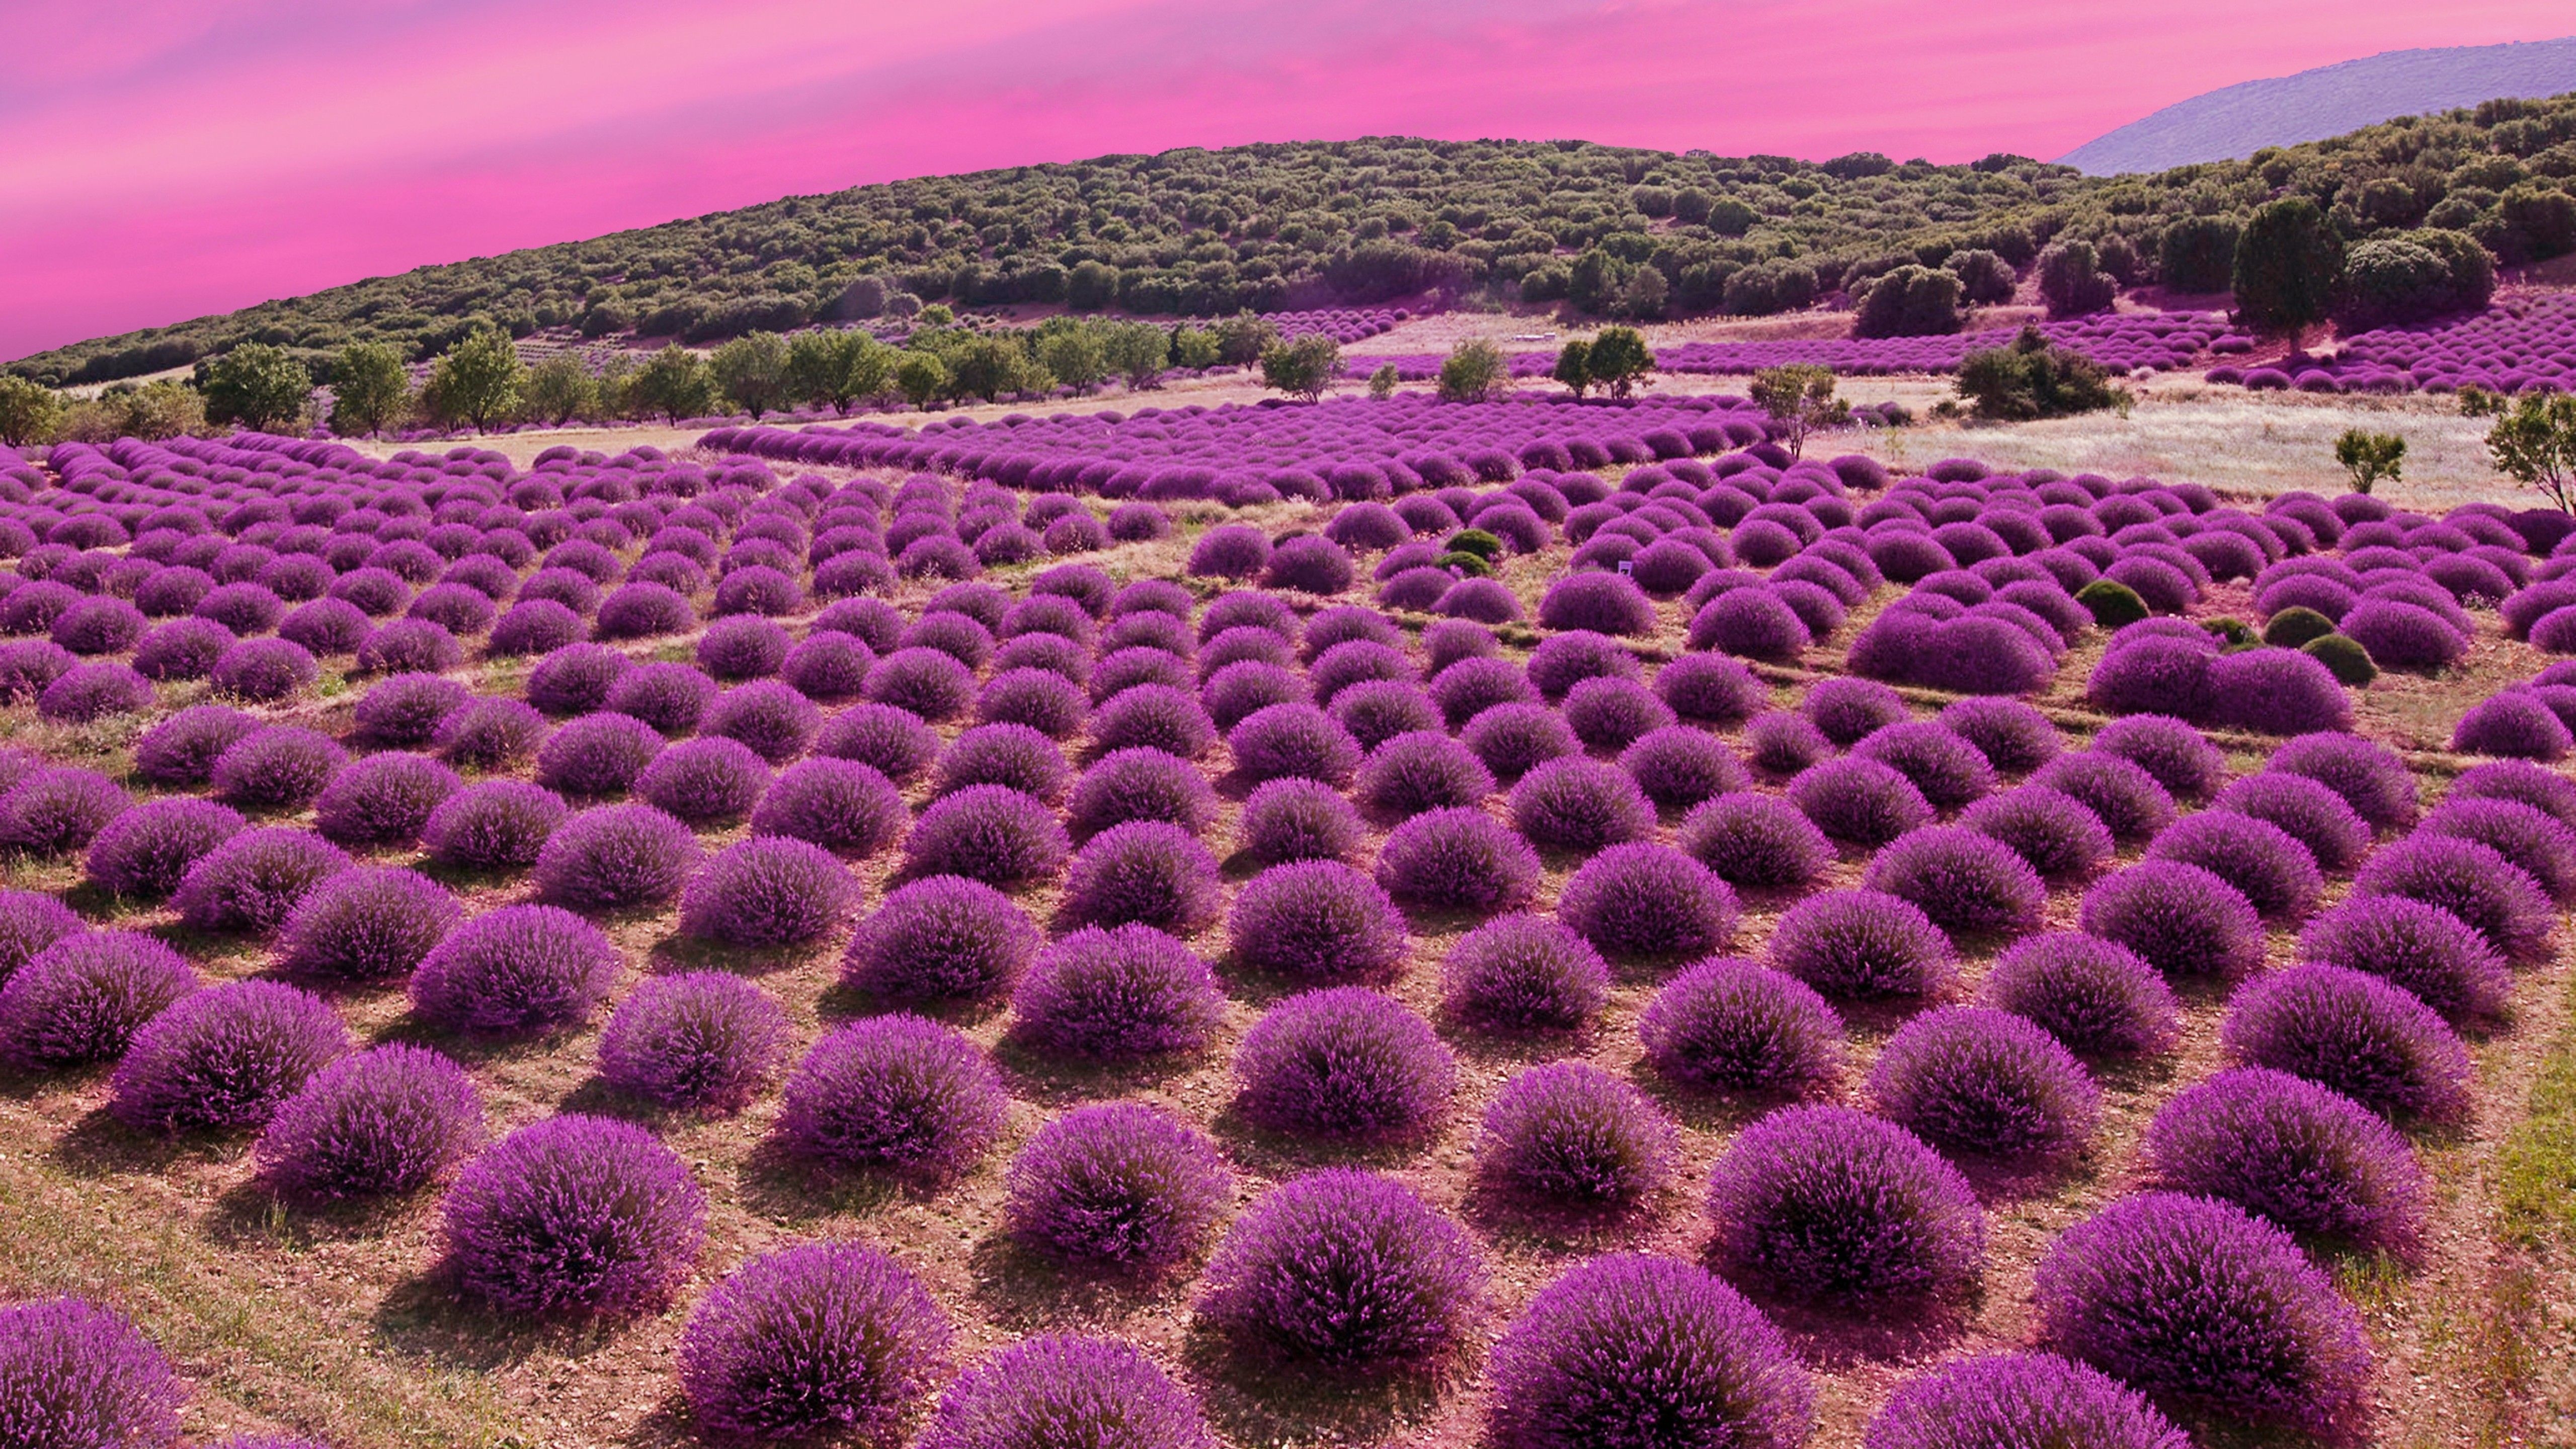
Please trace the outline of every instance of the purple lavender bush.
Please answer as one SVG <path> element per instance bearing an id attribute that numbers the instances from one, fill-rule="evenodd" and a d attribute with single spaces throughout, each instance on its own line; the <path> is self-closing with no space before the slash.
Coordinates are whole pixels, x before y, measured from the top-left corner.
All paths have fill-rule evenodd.
<path id="1" fill-rule="evenodd" d="M 894 1001 L 927 1001 L 986 998 L 1010 990 L 1042 944 L 1042 933 L 1017 904 L 988 884 L 960 877 L 932 876 L 910 882 L 892 892 L 854 934 L 842 966 L 842 980 L 856 989 Z"/>
<path id="2" fill-rule="evenodd" d="M 470 1078 L 452 1061 L 434 1050 L 393 1042 L 341 1058 L 318 1071 L 278 1107 L 258 1141 L 257 1159 L 262 1177 L 291 1197 L 314 1201 L 391 1196 L 413 1192 L 447 1178 L 483 1140 L 483 1110 Z"/>
<path id="3" fill-rule="evenodd" d="M 823 1035 L 789 1074 L 776 1131 L 792 1154 L 827 1167 L 884 1171 L 936 1181 L 961 1171 L 983 1158 L 1001 1129 L 1008 1105 L 999 1075 L 976 1045 L 957 1031 L 908 1013 L 865 1018 Z"/>
<path id="4" fill-rule="evenodd" d="M 2030 1021 L 2076 1052 L 2099 1055 L 2144 1055 L 2168 1050 L 2179 1036 L 2179 1013 L 2172 990 L 2153 968 L 2121 945 L 2079 932 L 2054 932 L 2026 938 L 2000 954 L 1979 990 L 1978 1003 Z"/>
<path id="5" fill-rule="evenodd" d="M 308 892 L 324 880 L 351 868 L 347 854 L 308 831 L 266 826 L 235 834 L 189 867 L 171 901 L 182 920 L 200 931 L 266 935 L 282 927 Z"/>
<path id="6" fill-rule="evenodd" d="M 1965 1449 L 1969 1446 L 2084 1445 L 2091 1449 L 2191 1449 L 2191 1440 L 2137 1392 L 2091 1366 L 2042 1352 L 2007 1352 L 1953 1360 L 1907 1380 L 1867 1425 L 1862 1449 Z"/>
<path id="7" fill-rule="evenodd" d="M 2257 1067 L 2227 1070 L 2174 1097 L 2158 1112 L 2145 1137 L 2145 1160 L 2153 1181 L 2170 1190 L 2227 1201 L 2300 1236 L 2336 1245 L 2409 1253 L 2420 1238 L 2427 1183 L 2407 1143 L 2387 1123 L 2344 1095 L 2287 1073 Z"/>
<path id="8" fill-rule="evenodd" d="M 947 1363 L 952 1327 L 929 1293 L 911 1273 L 878 1249 L 860 1244 L 818 1241 L 775 1250 L 746 1262 L 710 1291 L 692 1314 L 679 1345 L 677 1371 L 681 1392 L 699 1424 L 712 1434 L 770 1440 L 830 1434 L 881 1442 L 924 1403 Z"/>
<path id="9" fill-rule="evenodd" d="M 69 934 L 34 954 L 0 986 L 0 1056 L 21 1069 L 44 1070 L 113 1060 L 123 1054 L 137 1031 L 167 1007 L 197 990 L 199 982 L 183 957 L 151 937 L 123 930 Z"/>
<path id="10" fill-rule="evenodd" d="M 2376 896 L 2349 900 L 2312 921 L 2299 940 L 2297 957 L 2378 976 L 2410 992 L 2452 1025 L 2501 1017 L 2512 995 L 2512 975 L 2504 959 L 2472 928 L 2441 908 L 2399 896 Z"/>
<path id="11" fill-rule="evenodd" d="M 1335 1169 L 1308 1174 L 1274 1187 L 1236 1220 L 1207 1270 L 1196 1312 L 1239 1350 L 1334 1371 L 1400 1371 L 1433 1362 L 1460 1347 L 1482 1298 L 1484 1273 L 1469 1235 L 1394 1180 L 1359 1171 Z"/>
<path id="12" fill-rule="evenodd" d="M 1485 1112 L 1477 1155 L 1478 1173 L 1493 1189 L 1523 1200 L 1577 1210 L 1631 1208 L 1656 1193 L 1670 1178 L 1676 1136 L 1671 1125 L 1643 1095 L 1619 1078 L 1585 1062 L 1561 1062 L 1526 1069 L 1504 1083 Z"/>
<path id="13" fill-rule="evenodd" d="M 771 1078 L 783 1061 L 790 1023 L 778 1003 L 752 982 L 723 972 L 700 971 L 648 978 L 611 1014 L 598 1048 L 600 1078 L 617 1091 L 668 1107 L 727 1112 L 741 1109 Z"/>
<path id="14" fill-rule="evenodd" d="M 2260 965 L 2264 940 L 2258 913 L 2240 891 L 2206 869 L 2176 861 L 2149 860 L 2103 879 L 2085 894 L 2080 916 L 2082 930 L 2130 950 L 2166 977 L 2232 978 L 2249 973 Z"/>
<path id="15" fill-rule="evenodd" d="M 681 898 L 680 929 L 683 935 L 732 946 L 755 948 L 810 944 L 836 929 L 859 902 L 861 884 L 833 853 L 808 842 L 780 836 L 753 836 L 723 849 L 690 879 Z"/>
<path id="16" fill-rule="evenodd" d="M 1061 935 L 1038 955 L 1013 997 L 1013 1034 L 1017 1039 L 1050 1054 L 1112 1062 L 1198 1051 L 1206 1045 L 1223 1016 L 1224 1002 L 1208 964 L 1181 943 L 1150 927 L 1130 924 L 1108 929 L 1091 927 Z"/>
<path id="17" fill-rule="evenodd" d="M 113 1076 L 110 1111 L 129 1128 L 163 1133 L 260 1126 L 318 1070 L 348 1050 L 349 1035 L 336 1013 L 316 996 L 273 982 L 246 979 L 190 994 L 173 1003 L 136 1032 Z"/>
<path id="18" fill-rule="evenodd" d="M 112 1449 L 174 1442 L 187 1391 L 162 1353 L 122 1314 L 75 1296 L 30 1299 L 0 1308 L 0 1442 L 54 1449 Z"/>
<path id="19" fill-rule="evenodd" d="M 2472 1109 L 2474 1072 L 2465 1046 L 2439 1015 L 2410 993 L 2382 978 L 2336 966 L 2309 963 L 2259 977 L 2238 990 L 2222 1031 L 2222 1042 L 2236 1060 L 2317 1081 L 2384 1115 L 2456 1123 Z"/>
<path id="20" fill-rule="evenodd" d="M 1883 1046 L 1866 1088 L 1878 1112 L 1945 1151 L 2011 1159 L 2058 1157 L 2079 1150 L 2090 1137 L 2098 1107 L 2098 1091 L 2070 1051 L 2042 1028 L 2019 1016 L 1989 1008 L 1950 1005 L 1907 1021 Z"/>
<path id="21" fill-rule="evenodd" d="M 1689 968 L 1659 991 L 1640 1016 L 1638 1031 L 1648 1065 L 1670 1081 L 1718 1090 L 1804 1095 L 1839 1083 L 1845 1067 L 1842 1021 L 1813 989 L 1792 977 L 1740 959 L 1712 958 Z"/>
<path id="22" fill-rule="evenodd" d="M 468 1295 L 501 1312 L 612 1314 L 646 1309 L 666 1301 L 687 1281 L 704 1238 L 705 1199 L 679 1156 L 638 1126 L 605 1118 L 565 1114 L 529 1124 L 494 1143 L 468 1164 L 445 1195 L 442 1237 L 458 1283 Z"/>
<path id="23" fill-rule="evenodd" d="M 113 894 L 154 900 L 174 891 L 190 866 L 247 827 L 239 813 L 214 802 L 185 797 L 173 797 L 148 802 L 113 817 L 92 839 L 85 860 L 86 877 Z"/>
<path id="24" fill-rule="evenodd" d="M 1047 1256 L 1082 1267 L 1128 1272 L 1170 1269 L 1199 1251 L 1230 1201 L 1234 1182 L 1214 1144 L 1194 1128 L 1158 1108 L 1130 1102 L 1081 1106 L 1043 1126 L 1010 1164 L 1004 1221 L 1015 1238 Z"/>
<path id="25" fill-rule="evenodd" d="M 1983 1271 L 1984 1218 L 1965 1179 L 1926 1144 L 1900 1126 L 1838 1106 L 1799 1106 L 1776 1110 L 1740 1133 L 1712 1172 L 1707 1209 L 1716 1229 L 1709 1252 L 1718 1270 L 1790 1297 L 1838 1302 L 1953 1295 L 1973 1288 Z"/>
<path id="26" fill-rule="evenodd" d="M 537 862 L 544 846 L 571 811 L 560 797 L 542 787 L 515 780 L 497 779 L 468 786 L 440 805 L 422 826 L 421 840 L 430 858 L 453 868 L 482 871 L 527 869 Z"/>
<path id="27" fill-rule="evenodd" d="M 1599 1012 L 1607 997 L 1608 967 L 1591 945 L 1553 918 L 1516 913 L 1491 920 L 1464 935 L 1451 950 L 1441 978 L 1443 1009 L 1450 1018 L 1489 1032 L 1568 1031 L 1585 1025 Z"/>
<path id="28" fill-rule="evenodd" d="M 433 1027 L 449 1032 L 500 1035 L 536 1032 L 586 1022 L 606 996 L 625 960 L 605 935 L 578 916 L 548 905 L 505 906 L 470 920 L 433 948 L 411 975 L 408 990 L 414 1012 Z"/>
<path id="29" fill-rule="evenodd" d="M 550 903 L 578 910 L 608 911 L 663 906 L 679 896 L 703 861 L 695 834 L 683 823 L 651 805 L 600 806 L 574 815 L 545 840 L 536 860 L 535 877 L 541 896 Z"/>
<path id="30" fill-rule="evenodd" d="M 1772 965 L 1827 996 L 1858 999 L 1933 996 L 1951 980 L 1955 969 L 1949 940 L 1919 907 L 1898 897 L 1868 890 L 1839 890 L 1820 893 L 1796 904 L 1780 917 L 1767 947 Z"/>
<path id="31" fill-rule="evenodd" d="M 1304 993 L 1281 1002 L 1248 1031 L 1233 1063 L 1240 1111 L 1250 1122 L 1271 1132 L 1339 1137 L 1399 1134 L 1425 1126 L 1445 1111 L 1455 1079 L 1455 1059 L 1426 1022 L 1377 991 L 1361 987 L 1338 987 Z"/>
<path id="32" fill-rule="evenodd" d="M 1739 915 L 1733 890 L 1710 870 L 1682 851 L 1663 845 L 1631 843 L 1603 850 L 1584 863 L 1566 884 L 1558 902 L 1558 917 L 1606 956 L 1642 959 L 1688 958 L 1723 950 L 1734 937 Z"/>
<path id="33" fill-rule="evenodd" d="M 1056 1444 L 1115 1444 L 1121 1449 L 1213 1449 L 1216 1443 L 1193 1396 L 1132 1345 L 1119 1340 L 1052 1334 L 1022 1340 L 965 1375 L 951 1388 L 920 1441 L 921 1449 L 1007 1449 Z"/>

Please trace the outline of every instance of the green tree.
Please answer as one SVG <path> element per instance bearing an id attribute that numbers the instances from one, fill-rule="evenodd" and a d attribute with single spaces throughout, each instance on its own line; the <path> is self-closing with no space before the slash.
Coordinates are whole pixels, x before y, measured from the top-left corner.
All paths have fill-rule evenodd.
<path id="1" fill-rule="evenodd" d="M 956 341 L 941 355 L 949 373 L 951 394 L 993 401 L 1008 395 L 1037 391 L 1047 383 L 1045 372 L 1033 361 L 1020 333 L 1005 331 L 988 334 L 975 334 Z"/>
<path id="2" fill-rule="evenodd" d="M 1551 372 L 1551 378 L 1569 388 L 1579 400 L 1595 382 L 1589 368 L 1590 343 L 1580 338 L 1568 340 L 1561 348 Z"/>
<path id="3" fill-rule="evenodd" d="M 1959 331 L 1964 322 L 1958 306 L 1963 292 L 1959 277 L 1953 272 L 1910 265 L 1891 270 L 1868 284 L 1857 300 L 1852 331 L 1855 337 L 1870 338 L 1951 334 Z"/>
<path id="4" fill-rule="evenodd" d="M 717 401 L 717 385 L 705 359 L 675 341 L 653 354 L 626 382 L 624 390 L 627 407 L 640 417 L 663 416 L 675 423 L 684 418 L 702 416 L 712 411 Z"/>
<path id="5" fill-rule="evenodd" d="M 2160 272 L 2165 287 L 2184 293 L 2212 293 L 2227 290 L 2231 285 L 2240 229 L 2234 221 L 2218 217 L 2186 216 L 2168 225 L 2160 240 Z"/>
<path id="6" fill-rule="evenodd" d="M 2497 418 L 2485 441 L 2498 470 L 2535 489 L 2563 512 L 2576 513 L 2576 397 L 2565 393 L 2525 394 L 2512 401 L 2482 389 L 2462 390 L 2463 412 Z"/>
<path id="7" fill-rule="evenodd" d="M 799 333 L 790 344 L 785 374 L 786 398 L 816 406 L 830 405 L 837 414 L 846 415 L 853 401 L 877 395 L 888 387 L 895 361 L 895 351 L 859 330 L 818 329 Z"/>
<path id="8" fill-rule="evenodd" d="M 2125 404 L 2128 394 L 2113 386 L 2103 368 L 2082 354 L 2050 344 L 2036 328 L 2025 328 L 2011 345 L 1968 353 L 1961 366 L 1957 386 L 1960 396 L 1972 400 L 1980 417 L 1992 420 L 2023 420 L 2064 416 Z"/>
<path id="9" fill-rule="evenodd" d="M 2074 239 L 2054 243 L 2041 253 L 2036 264 L 2037 286 L 2052 319 L 2079 316 L 2112 310 L 2118 294 L 2118 280 L 2102 266 L 2100 253 L 2090 242 Z"/>
<path id="10" fill-rule="evenodd" d="M 1131 389 L 1146 390 L 1158 387 L 1169 356 L 1167 336 L 1162 329 L 1146 323 L 1109 323 L 1102 328 L 1102 340 L 1106 362 L 1111 372 L 1123 377 Z"/>
<path id="11" fill-rule="evenodd" d="M 1443 362 L 1438 376 L 1437 391 L 1441 400 L 1453 402 L 1482 402 L 1491 400 L 1504 390 L 1509 380 L 1509 363 L 1491 340 L 1477 338 L 1460 342 Z"/>
<path id="12" fill-rule="evenodd" d="M 1837 380 L 1830 369 L 1815 365 L 1789 365 L 1757 371 L 1750 387 L 1750 396 L 1771 417 L 1790 429 L 1789 449 L 1793 458 L 1801 456 L 1807 436 L 1816 429 L 1849 420 L 1849 405 L 1836 396 Z"/>
<path id="13" fill-rule="evenodd" d="M 219 357 L 197 364 L 196 381 L 209 422 L 234 424 L 248 431 L 269 432 L 299 422 L 310 402 L 314 382 L 309 371 L 279 347 L 255 342 L 242 344 Z"/>
<path id="14" fill-rule="evenodd" d="M 1381 365 L 1371 373 L 1368 382 L 1369 397 L 1382 401 L 1394 396 L 1400 383 L 1400 374 L 1396 364 L 1390 362 Z"/>
<path id="15" fill-rule="evenodd" d="M 0 440 L 12 448 L 51 441 L 62 423 L 66 409 L 58 393 L 29 379 L 10 374 L 0 374 Z"/>
<path id="16" fill-rule="evenodd" d="M 506 419 L 517 405 L 525 371 L 510 337 L 499 329 L 486 326 L 475 329 L 440 356 L 432 369 L 424 398 L 435 414 L 445 419 L 467 421 L 476 432 L 487 431 L 492 423 Z"/>
<path id="17" fill-rule="evenodd" d="M 148 442 L 204 432 L 206 421 L 202 396 L 193 388 L 172 379 L 162 379 L 142 386 L 112 389 L 100 397 L 111 430 L 109 436 L 129 436 Z"/>
<path id="18" fill-rule="evenodd" d="M 2305 197 L 2290 197 L 2260 207 L 2243 230 L 2235 252 L 2233 282 L 2239 323 L 2267 336 L 2287 337 L 2295 344 L 2307 330 L 2328 318 L 2345 268 L 2345 246 L 2323 211 Z"/>
<path id="19" fill-rule="evenodd" d="M 350 343 L 339 354 L 333 366 L 331 386 L 333 399 L 330 422 L 334 431 L 344 436 L 372 436 L 405 415 L 412 403 L 410 380 L 399 351 L 382 342 Z"/>
<path id="20" fill-rule="evenodd" d="M 1312 332 L 1293 343 L 1275 343 L 1262 354 L 1261 365 L 1264 386 L 1310 401 L 1319 400 L 1339 374 L 1341 367 L 1339 347 L 1328 335 Z"/>
<path id="21" fill-rule="evenodd" d="M 1173 365 L 1186 370 L 1201 371 L 1216 366 L 1222 358 L 1221 345 L 1213 333 L 1203 329 L 1177 325 L 1170 334 L 1170 354 Z"/>
<path id="22" fill-rule="evenodd" d="M 708 363 L 718 389 L 756 420 L 787 399 L 788 344 L 774 332 L 754 331 L 727 342 L 715 350 Z"/>
<path id="23" fill-rule="evenodd" d="M 1619 399 L 1630 396 L 1637 384 L 1653 373 L 1655 366 L 1654 355 L 1638 329 L 1622 326 L 1603 328 L 1592 340 L 1585 363 L 1589 377 Z"/>
<path id="24" fill-rule="evenodd" d="M 1213 328 L 1217 341 L 1220 362 L 1236 366 L 1250 366 L 1257 363 L 1265 350 L 1280 339 L 1274 324 L 1248 311 L 1219 321 Z"/>
<path id="25" fill-rule="evenodd" d="M 530 369 L 524 384 L 524 404 L 532 418 L 560 427 L 574 418 L 597 411 L 600 401 L 600 387 L 579 355 L 567 352 L 549 358 Z"/>
<path id="26" fill-rule="evenodd" d="M 2336 443 L 2336 458 L 2350 475 L 2352 492 L 2368 495 L 2379 481 L 2400 481 L 2402 462 L 2407 449 L 2406 441 L 2401 435 L 2376 433 L 2353 427 L 2342 434 Z"/>
<path id="27" fill-rule="evenodd" d="M 912 406 L 919 408 L 946 394 L 950 384 L 948 369 L 939 357 L 927 351 L 905 350 L 891 373 L 894 384 Z"/>
<path id="28" fill-rule="evenodd" d="M 1097 328 L 1078 323 L 1042 336 L 1039 347 L 1039 359 L 1055 379 L 1082 394 L 1088 394 L 1104 381 L 1109 371 L 1107 354 Z"/>

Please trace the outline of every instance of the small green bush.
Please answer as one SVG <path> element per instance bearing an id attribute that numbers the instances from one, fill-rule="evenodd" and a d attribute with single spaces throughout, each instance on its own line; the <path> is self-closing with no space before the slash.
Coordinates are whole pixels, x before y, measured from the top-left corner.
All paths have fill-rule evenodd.
<path id="1" fill-rule="evenodd" d="M 2107 578 L 2099 578 L 2085 585 L 2075 596 L 2077 602 L 2085 607 L 2102 628 L 2113 630 L 2149 617 L 2151 611 L 2140 596 L 2128 586 Z"/>
<path id="2" fill-rule="evenodd" d="M 2263 643 L 2284 648 L 2301 648 L 2313 641 L 2336 633 L 2335 623 L 2319 611 L 2303 606 L 2294 606 L 2274 614 L 2267 623 L 2262 635 Z"/>
<path id="3" fill-rule="evenodd" d="M 1495 572 L 1494 566 L 1486 557 L 1459 549 L 1442 554 L 1436 561 L 1436 566 L 1451 569 L 1466 577 L 1488 577 Z"/>
<path id="4" fill-rule="evenodd" d="M 1450 552 L 1472 554 L 1487 562 L 1499 559 L 1504 551 L 1504 545 L 1498 536 L 1488 531 L 1470 528 L 1453 535 L 1447 542 L 1446 550 Z"/>
<path id="5" fill-rule="evenodd" d="M 2073 415 L 2124 404 L 2128 397 L 2090 357 L 2052 344 L 2035 328 L 2026 328 L 2011 345 L 1971 352 L 1963 361 L 1956 386 L 1960 395 L 1974 401 L 1979 417 L 1991 420 L 2020 421 Z"/>
<path id="6" fill-rule="evenodd" d="M 2256 646 L 2259 641 L 2254 631 L 2242 621 L 2231 617 L 2223 617 L 2201 621 L 2201 627 L 2221 641 L 2223 646 L 2231 650 Z"/>
<path id="7" fill-rule="evenodd" d="M 2330 633 L 2310 640 L 2301 647 L 2302 651 L 2320 659 L 2344 685 L 2358 688 L 2369 684 L 2378 673 L 2362 644 L 2348 636 L 2338 633 Z"/>

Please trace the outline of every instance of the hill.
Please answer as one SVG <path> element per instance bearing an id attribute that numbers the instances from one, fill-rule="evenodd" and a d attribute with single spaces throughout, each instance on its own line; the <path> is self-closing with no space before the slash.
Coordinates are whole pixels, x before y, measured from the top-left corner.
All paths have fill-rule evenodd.
<path id="1" fill-rule="evenodd" d="M 2534 42 L 2394 51 L 2280 77 L 2244 82 L 2188 99 L 2107 133 L 2058 159 L 2093 176 L 2159 171 L 2200 162 L 2244 159 L 2262 148 L 2321 140 L 2402 116 L 2444 112 L 2500 97 L 2546 97 L 2576 90 L 2576 37 Z"/>

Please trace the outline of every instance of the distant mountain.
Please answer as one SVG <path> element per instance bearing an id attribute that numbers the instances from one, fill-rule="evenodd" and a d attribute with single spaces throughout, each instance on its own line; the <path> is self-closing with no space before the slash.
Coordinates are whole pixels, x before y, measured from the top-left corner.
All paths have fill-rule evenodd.
<path id="1" fill-rule="evenodd" d="M 2394 51 L 2276 78 L 2241 83 L 2185 100 L 2103 135 L 2058 159 L 2093 176 L 2155 171 L 2192 163 L 2243 159 L 2261 148 L 2319 140 L 2406 115 L 2436 113 L 2502 97 L 2536 98 L 2576 91 L 2576 37 L 2532 42 Z"/>

